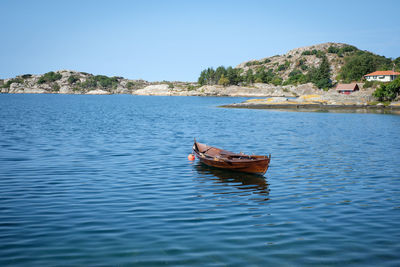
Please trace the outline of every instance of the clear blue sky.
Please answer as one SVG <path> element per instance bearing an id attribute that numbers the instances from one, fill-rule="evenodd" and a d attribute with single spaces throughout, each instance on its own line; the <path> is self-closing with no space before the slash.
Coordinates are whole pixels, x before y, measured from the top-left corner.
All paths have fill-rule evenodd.
<path id="1" fill-rule="evenodd" d="M 0 0 L 0 78 L 8 78 L 27 73 L 39 74 L 54 70 L 68 69 L 112 76 L 122 76 L 130 79 L 195 81 L 205 67 L 234 66 L 244 61 L 285 53 L 294 48 L 332 41 L 347 43 L 380 55 L 395 58 L 400 56 L 400 1 L 393 0 L 381 1 L 305 1 L 242 1 L 229 0 L 177 1 L 142 1 L 96 0 L 40 1 Z"/>

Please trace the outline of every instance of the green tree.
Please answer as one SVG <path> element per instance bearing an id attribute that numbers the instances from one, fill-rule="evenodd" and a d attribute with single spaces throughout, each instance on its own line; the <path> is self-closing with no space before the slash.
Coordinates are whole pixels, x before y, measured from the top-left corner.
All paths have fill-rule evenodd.
<path id="1" fill-rule="evenodd" d="M 68 79 L 68 83 L 70 84 L 74 84 L 81 79 L 78 78 L 80 77 L 74 76 L 76 75 L 71 75 Z"/>
<path id="2" fill-rule="evenodd" d="M 376 81 L 365 81 L 363 87 L 364 88 L 378 88 L 381 84 L 382 86 L 382 82 Z"/>
<path id="3" fill-rule="evenodd" d="M 328 60 L 326 56 L 324 56 L 321 63 L 319 67 L 317 68 L 314 67 L 310 69 L 307 75 L 308 75 L 308 80 L 310 81 L 319 88 L 322 89 L 330 88 L 332 85 L 330 78 L 330 66 Z"/>
<path id="4" fill-rule="evenodd" d="M 201 86 L 208 84 L 206 85 L 213 85 L 218 84 L 218 83 L 223 74 L 225 76 L 224 77 L 228 78 L 230 84 L 236 84 L 240 82 L 239 68 L 238 70 L 229 67 L 226 70 L 224 66 L 220 66 L 215 70 L 212 68 L 208 68 L 202 71 L 198 79 L 198 84 Z"/>
<path id="5" fill-rule="evenodd" d="M 27 79 L 32 77 L 32 74 L 25 74 L 20 77 L 23 79 Z"/>
<path id="6" fill-rule="evenodd" d="M 277 71 L 282 71 L 286 69 L 286 68 L 284 64 L 280 65 L 279 65 L 277 69 Z"/>
<path id="7" fill-rule="evenodd" d="M 371 56 L 364 54 L 365 55 L 360 55 L 352 57 L 347 58 L 345 64 L 341 69 L 340 73 L 340 77 L 343 81 L 348 82 L 360 80 L 363 76 L 369 73 L 374 71 L 376 68 L 376 66 L 374 66 L 373 60 Z"/>
<path id="8" fill-rule="evenodd" d="M 60 87 L 61 86 L 56 83 L 55 83 L 53 84 L 52 85 L 52 89 L 55 91 L 59 91 Z"/>
<path id="9" fill-rule="evenodd" d="M 128 81 L 126 85 L 127 89 L 129 89 L 130 90 L 134 88 L 136 84 L 134 82 L 130 81 L 129 82 Z"/>
<path id="10" fill-rule="evenodd" d="M 328 53 L 332 53 L 337 54 L 339 52 L 339 48 L 334 46 L 330 46 L 328 49 Z"/>
<path id="11" fill-rule="evenodd" d="M 399 95 L 400 91 L 400 76 L 393 81 L 389 83 L 385 84 L 386 83 L 382 84 L 379 88 L 377 88 L 373 94 L 374 97 L 378 98 L 379 101 L 392 101 Z"/>
<path id="12" fill-rule="evenodd" d="M 339 52 L 343 53 L 354 52 L 359 50 L 355 47 L 356 46 L 347 45 L 345 46 L 341 48 L 340 48 Z"/>
<path id="13" fill-rule="evenodd" d="M 228 85 L 229 85 L 229 79 L 224 76 L 226 75 L 222 74 L 218 82 L 219 85 L 223 85 L 224 87 Z"/>
<path id="14" fill-rule="evenodd" d="M 200 74 L 199 78 L 198 79 L 198 84 L 201 86 L 205 85 L 207 82 L 206 74 L 207 70 L 203 70 Z"/>
<path id="15" fill-rule="evenodd" d="M 392 68 L 392 61 L 389 59 L 382 56 L 375 55 L 369 52 L 362 51 L 358 51 L 350 55 L 345 58 L 345 65 L 341 69 L 339 78 L 345 82 L 358 81 L 362 79 L 364 75 L 373 72 L 377 70 L 387 70 Z"/>
<path id="16" fill-rule="evenodd" d="M 97 87 L 97 82 L 93 76 L 88 77 L 84 82 L 83 82 L 78 86 L 82 88 L 85 89 L 93 89 Z"/>
<path id="17" fill-rule="evenodd" d="M 288 69 L 290 65 L 290 61 L 285 61 L 285 63 L 281 65 L 279 65 L 277 69 L 278 71 L 282 71 Z"/>
<path id="18" fill-rule="evenodd" d="M 212 68 L 208 68 L 206 74 L 206 81 L 208 85 L 211 85 L 216 84 L 215 77 L 215 70 Z"/>
<path id="19" fill-rule="evenodd" d="M 272 83 L 270 82 L 274 79 L 276 75 L 274 74 L 272 69 L 267 69 L 269 70 L 265 72 L 263 76 L 263 82 L 266 83 Z"/>
<path id="20" fill-rule="evenodd" d="M 116 77 L 109 77 L 102 75 L 97 75 L 95 76 L 91 76 L 87 78 L 85 82 L 80 83 L 79 87 L 86 89 L 94 89 L 98 87 L 102 87 L 104 89 L 108 89 L 115 88 L 118 84 L 118 78 Z"/>
<path id="21" fill-rule="evenodd" d="M 239 71 L 240 71 L 239 69 L 235 69 L 230 66 L 227 68 L 227 72 L 226 75 L 228 79 L 230 84 L 233 85 L 237 85 L 241 80 Z"/>
<path id="22" fill-rule="evenodd" d="M 62 78 L 62 75 L 60 73 L 56 73 L 52 71 L 47 73 L 46 73 L 39 78 L 37 82 L 38 84 L 42 84 L 47 82 L 53 82 Z"/>
<path id="23" fill-rule="evenodd" d="M 253 72 L 252 68 L 251 70 L 250 68 L 246 73 L 245 81 L 249 84 L 250 84 L 254 83 L 255 79 Z"/>
<path id="24" fill-rule="evenodd" d="M 291 84 L 295 85 L 299 84 L 303 84 L 308 82 L 307 76 L 303 74 L 300 70 L 295 69 L 290 73 L 289 74 L 289 79 L 284 82 L 284 85 Z"/>
<path id="25" fill-rule="evenodd" d="M 270 82 L 274 85 L 277 86 L 282 84 L 282 78 L 278 77 L 276 77 Z"/>
<path id="26" fill-rule="evenodd" d="M 262 83 L 263 81 L 263 80 L 265 73 L 265 67 L 263 66 L 258 68 L 257 67 L 256 72 L 254 76 L 254 79 L 256 83 Z"/>
<path id="27" fill-rule="evenodd" d="M 215 72 L 214 83 L 220 82 L 219 81 L 223 74 L 225 76 L 227 75 L 226 70 L 224 66 L 221 66 L 217 67 L 217 68 Z"/>
<path id="28" fill-rule="evenodd" d="M 393 62 L 395 65 L 395 69 L 396 71 L 400 71 L 400 57 L 396 58 Z"/>
<path id="29" fill-rule="evenodd" d="M 293 71 L 289 73 L 289 77 L 291 77 L 295 76 L 299 74 L 303 74 L 302 73 L 300 70 L 297 69 L 293 70 Z"/>
<path id="30" fill-rule="evenodd" d="M 19 78 L 14 78 L 10 80 L 9 80 L 4 84 L 0 87 L 5 88 L 10 88 L 11 84 L 14 83 L 22 83 L 24 82 L 23 79 Z"/>

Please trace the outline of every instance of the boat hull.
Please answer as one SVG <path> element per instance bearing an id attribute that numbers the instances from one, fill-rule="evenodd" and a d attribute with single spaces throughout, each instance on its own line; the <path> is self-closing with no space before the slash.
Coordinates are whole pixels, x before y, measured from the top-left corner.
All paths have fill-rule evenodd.
<path id="1" fill-rule="evenodd" d="M 270 160 L 270 156 L 251 156 L 242 154 L 238 154 L 228 151 L 209 146 L 199 143 L 195 142 L 193 146 L 193 152 L 202 164 L 208 165 L 208 166 L 236 171 L 249 173 L 261 175 L 265 174 L 269 167 Z"/>

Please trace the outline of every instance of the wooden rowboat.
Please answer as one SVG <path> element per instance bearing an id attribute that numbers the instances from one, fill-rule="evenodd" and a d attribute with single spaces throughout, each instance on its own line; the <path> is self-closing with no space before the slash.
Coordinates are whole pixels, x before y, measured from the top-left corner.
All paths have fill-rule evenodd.
<path id="1" fill-rule="evenodd" d="M 264 175 L 268 169 L 271 157 L 271 155 L 267 156 L 250 155 L 246 155 L 241 153 L 235 153 L 214 147 L 199 143 L 195 139 L 193 147 L 193 152 L 200 161 L 201 162 L 209 166 L 236 171 Z"/>

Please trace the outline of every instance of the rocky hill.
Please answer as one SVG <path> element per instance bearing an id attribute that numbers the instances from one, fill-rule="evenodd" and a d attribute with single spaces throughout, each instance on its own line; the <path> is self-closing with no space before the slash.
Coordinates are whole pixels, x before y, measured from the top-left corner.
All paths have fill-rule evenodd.
<path id="1" fill-rule="evenodd" d="M 345 53 L 349 53 L 349 50 L 353 51 L 354 47 L 343 43 L 333 43 L 329 42 L 327 43 L 293 49 L 283 55 L 278 55 L 257 60 L 252 60 L 244 62 L 236 66 L 237 69 L 243 69 L 243 74 L 252 69 L 254 74 L 262 66 L 269 70 L 270 69 L 285 81 L 293 71 L 297 70 L 305 74 L 312 68 L 316 68 L 321 64 L 323 56 L 326 56 L 330 65 L 332 82 L 337 82 L 337 77 L 341 68 L 345 64 L 344 57 Z M 340 49 L 346 51 L 345 47 L 348 47 L 348 52 L 336 53 L 329 53 L 329 51 L 340 51 Z"/>
<path id="2" fill-rule="evenodd" d="M 360 50 L 353 46 L 341 43 L 325 43 L 321 44 L 293 49 L 283 55 L 279 55 L 243 62 L 234 68 L 221 66 L 216 69 L 209 68 L 201 72 L 198 82 L 150 82 L 143 80 L 132 80 L 121 77 L 110 77 L 69 70 L 62 70 L 38 75 L 24 74 L 10 79 L 0 80 L 0 93 L 49 93 L 72 94 L 127 94 L 150 95 L 205 95 L 228 96 L 296 96 L 304 94 L 317 93 L 323 89 L 327 90 L 335 85 L 338 81 L 345 82 L 356 81 L 361 82 L 360 86 L 363 90 L 362 78 L 364 74 L 380 69 L 391 69 L 394 63 L 400 67 L 400 58 L 393 60 L 365 51 Z"/>
<path id="3" fill-rule="evenodd" d="M 166 89 L 181 88 L 187 88 L 194 85 L 192 83 L 178 82 L 169 82 L 165 81 L 161 82 L 150 82 L 143 80 L 132 80 L 121 77 L 109 77 L 102 75 L 95 75 L 83 72 L 68 70 L 59 70 L 61 71 L 50 72 L 40 75 L 24 74 L 11 79 L 0 80 L 0 93 L 49 93 L 72 94 L 134 94 L 138 89 L 153 88 L 162 88 Z"/>

